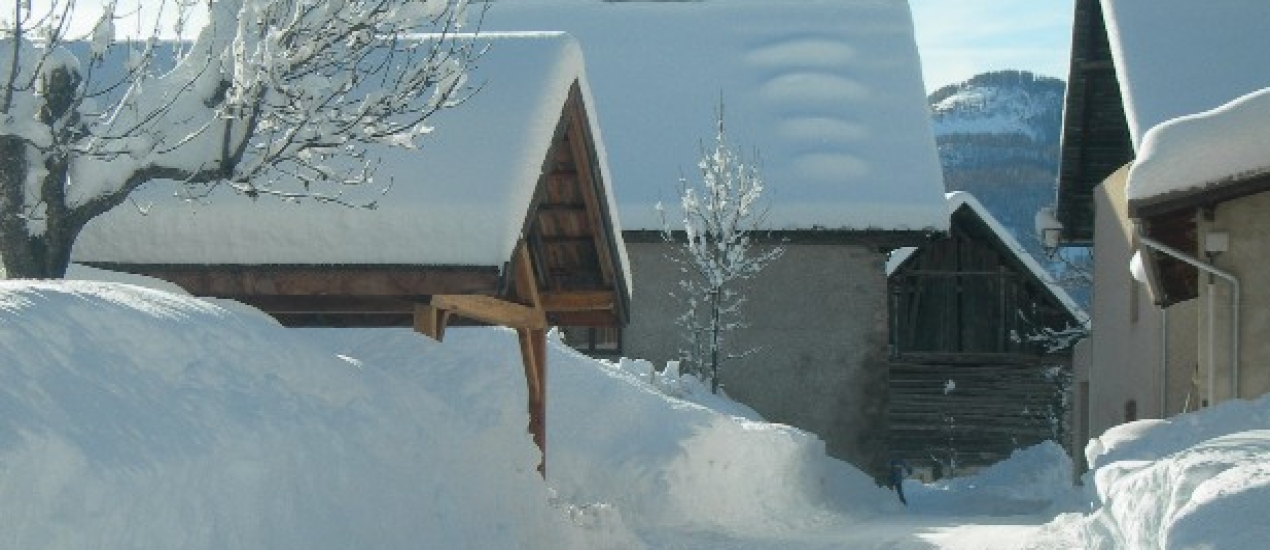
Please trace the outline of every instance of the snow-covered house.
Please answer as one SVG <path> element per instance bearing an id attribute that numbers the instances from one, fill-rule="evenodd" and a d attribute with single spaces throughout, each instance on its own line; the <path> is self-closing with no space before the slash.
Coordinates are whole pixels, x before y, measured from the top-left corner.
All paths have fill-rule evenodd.
<path id="1" fill-rule="evenodd" d="M 920 246 L 894 251 L 887 266 L 890 294 L 890 394 L 888 408 L 891 454 L 923 469 L 948 468 L 954 461 L 959 470 L 985 467 L 1010 456 L 1013 451 L 1051 438 L 1065 444 L 1067 437 L 1067 383 L 1070 379 L 1071 343 L 1083 336 L 1089 319 L 1073 299 L 989 211 L 968 192 L 947 194 L 951 228 L 946 236 Z"/>
<path id="2" fill-rule="evenodd" d="M 1270 22 L 1270 4 L 1255 0 L 1133 2 L 1128 0 L 1078 0 L 1056 212 L 1069 242 L 1095 245 L 1094 330 L 1087 374 L 1087 434 L 1136 417 L 1164 417 L 1238 395 L 1248 397 L 1270 391 L 1270 373 L 1264 372 L 1270 350 L 1252 337 L 1266 328 L 1264 298 L 1256 298 L 1255 279 L 1269 249 L 1260 235 L 1258 174 L 1265 170 L 1263 139 L 1245 123 L 1256 123 L 1257 91 L 1270 86 L 1270 40 L 1263 30 Z M 1240 286 L 1253 296 L 1235 296 Z"/>
<path id="3" fill-rule="evenodd" d="M 562 33 L 484 34 L 475 39 L 489 45 L 472 77 L 481 89 L 459 107 L 442 111 L 428 119 L 434 130 L 419 149 L 384 148 L 369 195 L 391 185 L 374 210 L 319 203 L 299 204 L 265 197 L 254 201 L 219 188 L 194 202 L 173 199 L 171 185 L 150 184 L 133 195 L 133 204 L 126 204 L 93 221 L 78 239 L 72 259 L 97 267 L 158 277 L 177 283 L 195 295 L 231 298 L 257 307 L 291 326 L 410 326 L 439 340 L 450 321 L 487 323 L 513 327 L 519 332 L 530 396 L 531 427 L 541 446 L 545 419 L 545 330 L 549 324 L 611 329 L 624 325 L 630 313 L 630 276 L 601 139 L 577 41 Z"/>
<path id="4" fill-rule="evenodd" d="M 794 425 L 822 436 L 830 453 L 880 475 L 886 461 L 887 323 L 885 261 L 888 250 L 922 243 L 947 228 L 948 216 L 908 3 L 865 0 L 638 2 L 503 0 L 492 3 L 481 25 L 488 30 L 565 30 L 580 40 L 609 154 L 608 158 L 634 276 L 640 281 L 629 324 L 620 335 L 620 353 L 660 362 L 676 358 L 684 340 L 673 322 L 686 306 L 670 295 L 683 276 L 667 256 L 672 250 L 659 236 L 664 224 L 655 206 L 664 203 L 672 220 L 681 178 L 696 175 L 703 144 L 714 137 L 716 111 L 722 103 L 728 137 L 745 152 L 757 152 L 770 201 L 762 241 L 782 244 L 787 252 L 744 287 L 749 327 L 733 334 L 740 349 L 758 348 L 759 352 L 725 364 L 720 374 L 725 391 L 773 421 Z"/>

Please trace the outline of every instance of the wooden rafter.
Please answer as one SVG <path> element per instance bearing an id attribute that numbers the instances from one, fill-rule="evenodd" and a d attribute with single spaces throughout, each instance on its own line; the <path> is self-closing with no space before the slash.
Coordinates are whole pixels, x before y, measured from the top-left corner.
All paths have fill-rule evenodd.
<path id="1" fill-rule="evenodd" d="M 443 295 L 433 296 L 429 305 L 433 308 L 480 322 L 517 329 L 542 329 L 546 327 L 545 317 L 541 311 L 530 307 L 493 297 L 474 295 Z"/>
<path id="2" fill-rule="evenodd" d="M 571 96 L 578 98 L 571 102 L 575 107 L 575 116 L 569 117 L 569 140 L 575 165 L 580 175 L 579 188 L 593 231 L 591 236 L 596 251 L 603 257 L 613 257 L 613 252 L 609 247 L 609 243 L 602 230 L 605 226 L 602 217 L 603 210 L 600 205 L 595 186 L 593 166 L 586 136 L 588 132 L 582 123 L 586 120 L 578 88 L 575 86 L 571 91 Z M 611 285 L 615 278 L 612 268 L 607 262 L 600 262 L 601 277 L 606 285 Z"/>

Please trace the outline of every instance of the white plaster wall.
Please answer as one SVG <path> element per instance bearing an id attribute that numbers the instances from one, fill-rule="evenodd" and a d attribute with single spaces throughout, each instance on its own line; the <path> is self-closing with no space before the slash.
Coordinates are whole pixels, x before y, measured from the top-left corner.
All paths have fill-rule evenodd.
<path id="1" fill-rule="evenodd" d="M 1136 245 L 1133 226 L 1127 215 L 1127 203 L 1124 192 L 1127 167 L 1114 173 L 1095 189 L 1095 226 L 1092 355 L 1089 376 L 1089 436 L 1097 436 L 1107 429 L 1125 421 L 1126 405 L 1131 401 L 1136 403 L 1137 418 L 1161 418 L 1176 412 L 1177 403 L 1185 399 L 1166 380 L 1194 369 L 1195 342 L 1193 313 L 1186 313 L 1193 305 L 1185 304 L 1171 307 L 1167 326 L 1164 317 L 1164 310 L 1156 306 L 1147 286 L 1133 279 L 1128 268 Z M 1162 345 L 1166 341 L 1170 342 L 1168 355 Z"/>
<path id="2" fill-rule="evenodd" d="M 1205 234 L 1212 231 L 1223 231 L 1229 234 L 1229 250 L 1216 256 L 1213 262 L 1215 266 L 1231 273 L 1239 279 L 1241 288 L 1240 327 L 1239 397 L 1252 398 L 1270 392 L 1270 323 L 1270 271 L 1266 264 L 1270 251 L 1270 215 L 1270 193 L 1262 193 L 1220 204 L 1215 210 L 1212 222 L 1201 218 L 1199 235 L 1201 248 Z M 1205 276 L 1201 275 L 1199 336 L 1201 350 L 1208 350 L 1207 312 L 1210 287 L 1215 293 L 1215 377 L 1214 392 L 1218 401 L 1231 397 L 1231 369 L 1229 364 L 1231 287 L 1220 279 L 1211 287 L 1207 286 Z M 1201 367 L 1207 369 L 1207 356 L 1201 356 Z M 1208 382 L 1206 370 L 1201 377 L 1201 384 Z"/>

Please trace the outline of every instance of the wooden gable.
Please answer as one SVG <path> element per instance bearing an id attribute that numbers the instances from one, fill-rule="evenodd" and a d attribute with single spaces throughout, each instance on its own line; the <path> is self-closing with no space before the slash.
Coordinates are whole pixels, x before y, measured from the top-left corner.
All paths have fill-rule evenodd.
<path id="1" fill-rule="evenodd" d="M 1060 163 L 1055 215 L 1064 227 L 1063 238 L 1068 244 L 1092 245 L 1094 230 L 1093 189 L 1108 176 L 1135 157 L 1100 0 L 1077 0 L 1075 4 L 1072 47 L 1061 140 Z"/>
<path id="2" fill-rule="evenodd" d="M 953 213 L 949 235 L 919 248 L 890 275 L 889 281 L 892 356 L 899 360 L 915 362 L 1011 362 L 1038 363 L 1044 352 L 1044 347 L 1023 337 L 1045 328 L 1057 331 L 1080 324 L 1050 288 L 1025 266 L 1017 255 L 1026 253 L 1013 251 L 971 207 L 963 205 Z"/>
<path id="3" fill-rule="evenodd" d="M 607 195 L 594 138 L 591 134 L 588 109 L 579 88 L 575 83 L 571 90 L 537 188 L 524 231 L 529 254 L 534 264 L 544 308 L 550 321 L 557 325 L 614 327 L 625 325 L 629 319 L 629 289 L 622 259 L 620 233 L 614 225 L 610 199 Z"/>

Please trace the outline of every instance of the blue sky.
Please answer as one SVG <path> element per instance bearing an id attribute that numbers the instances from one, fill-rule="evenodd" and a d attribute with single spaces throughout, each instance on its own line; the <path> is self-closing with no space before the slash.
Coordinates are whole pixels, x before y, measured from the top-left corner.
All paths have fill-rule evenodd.
<path id="1" fill-rule="evenodd" d="M 960 82 L 982 72 L 1003 69 L 1021 69 L 1066 80 L 1068 62 L 1073 4 L 1073 0 L 909 0 L 913 13 L 918 45 L 922 58 L 925 83 L 928 91 L 933 91 L 945 85 Z"/>
<path id="2" fill-rule="evenodd" d="M 945 85 L 963 81 L 982 72 L 1003 69 L 1021 69 L 1066 80 L 1073 0 L 908 0 L 913 12 L 918 45 L 923 61 L 923 72 L 927 90 L 932 91 Z M 151 9 L 158 4 L 158 0 L 121 0 L 119 5 L 127 12 L 139 4 Z M 103 0 L 80 0 L 80 9 L 96 10 Z M 45 4 L 50 0 L 36 0 L 35 5 Z"/>

